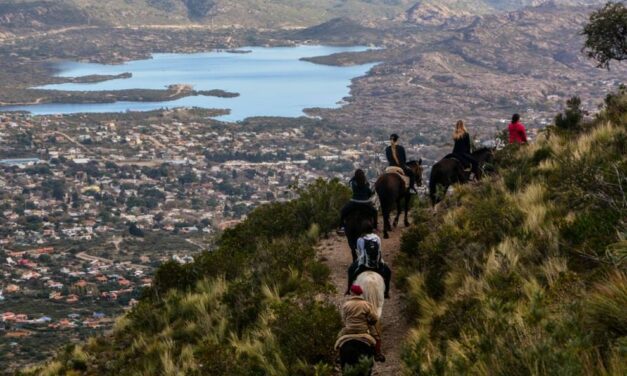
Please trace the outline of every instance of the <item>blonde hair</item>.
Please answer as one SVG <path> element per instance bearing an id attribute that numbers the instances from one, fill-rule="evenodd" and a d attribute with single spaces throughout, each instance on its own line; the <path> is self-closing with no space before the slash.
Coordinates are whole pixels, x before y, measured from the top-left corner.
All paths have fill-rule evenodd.
<path id="1" fill-rule="evenodd" d="M 456 140 L 461 138 L 465 133 L 467 133 L 464 123 L 462 120 L 458 120 L 456 124 L 455 130 L 453 134 L 453 138 Z"/>

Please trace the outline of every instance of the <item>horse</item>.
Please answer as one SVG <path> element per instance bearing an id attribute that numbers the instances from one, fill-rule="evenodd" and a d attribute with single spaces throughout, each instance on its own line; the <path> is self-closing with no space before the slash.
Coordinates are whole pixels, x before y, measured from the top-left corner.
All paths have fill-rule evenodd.
<path id="1" fill-rule="evenodd" d="M 390 216 L 395 203 L 397 212 L 393 225 L 397 227 L 401 213 L 403 210 L 401 204 L 404 199 L 404 222 L 405 226 L 409 226 L 408 213 L 411 201 L 411 195 L 409 189 L 405 184 L 402 178 L 396 173 L 385 172 L 379 177 L 375 184 L 375 190 L 378 195 L 384 222 L 383 234 L 385 239 L 389 238 L 388 232 L 393 230 L 390 224 Z M 416 186 L 422 186 L 422 159 L 418 161 L 411 161 L 406 164 L 413 172 L 416 178 Z"/>
<path id="2" fill-rule="evenodd" d="M 442 187 L 442 198 L 446 193 L 449 186 L 458 183 L 462 184 L 467 183 L 470 179 L 470 172 L 465 170 L 463 164 L 458 160 L 454 158 L 444 158 L 432 166 L 429 182 L 429 195 L 433 206 L 442 200 L 437 194 L 438 187 Z M 491 162 L 494 156 L 494 148 L 482 148 L 473 152 L 472 155 L 477 161 L 479 165 L 479 169 L 482 171 L 486 163 Z"/>
<path id="3" fill-rule="evenodd" d="M 367 301 L 374 307 L 377 313 L 378 320 L 375 326 L 375 330 L 381 335 L 381 320 L 384 298 L 385 283 L 383 279 L 378 273 L 371 271 L 363 271 L 356 279 L 355 284 L 360 286 L 363 291 L 363 298 Z M 374 361 L 375 351 L 374 347 L 358 340 L 351 340 L 344 343 L 340 348 L 340 361 L 343 371 L 345 366 L 349 366 L 354 367 L 359 364 L 361 359 L 366 358 L 368 361 L 367 368 L 358 374 L 366 376 L 371 374 Z"/>
<path id="4" fill-rule="evenodd" d="M 345 222 L 345 233 L 351 253 L 353 263 L 357 258 L 356 248 L 357 246 L 357 240 L 365 234 L 371 231 L 374 226 L 373 220 L 371 215 L 369 209 L 361 205 L 354 208 L 346 217 Z"/>
<path id="5" fill-rule="evenodd" d="M 367 270 L 360 273 L 357 277 L 354 283 L 362 288 L 364 299 L 370 303 L 376 310 L 379 320 L 377 324 L 379 333 L 380 333 L 380 320 L 382 313 L 384 301 L 385 282 L 382 276 L 378 272 Z"/>

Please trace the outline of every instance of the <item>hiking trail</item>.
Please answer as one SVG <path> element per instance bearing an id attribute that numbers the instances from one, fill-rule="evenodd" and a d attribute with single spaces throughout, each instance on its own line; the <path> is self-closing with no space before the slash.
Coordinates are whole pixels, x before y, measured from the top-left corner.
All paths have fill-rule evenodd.
<path id="1" fill-rule="evenodd" d="M 401 346 L 410 328 L 403 311 L 403 305 L 400 294 L 394 283 L 396 267 L 395 263 L 397 255 L 400 251 L 400 240 L 404 227 L 401 225 L 389 233 L 390 239 L 383 239 L 382 234 L 378 234 L 382 241 L 382 253 L 384 261 L 391 267 L 393 275 L 390 292 L 391 298 L 385 300 L 382 317 L 382 342 L 383 352 L 387 358 L 385 363 L 375 363 L 373 375 L 386 375 L 392 376 L 401 374 L 401 362 L 400 358 Z M 351 254 L 345 237 L 334 234 L 327 239 L 322 239 L 317 248 L 318 256 L 331 270 L 331 279 L 336 289 L 335 293 L 329 295 L 330 300 L 340 309 L 346 299 L 344 295 L 347 283 L 347 269 L 351 261 Z"/>

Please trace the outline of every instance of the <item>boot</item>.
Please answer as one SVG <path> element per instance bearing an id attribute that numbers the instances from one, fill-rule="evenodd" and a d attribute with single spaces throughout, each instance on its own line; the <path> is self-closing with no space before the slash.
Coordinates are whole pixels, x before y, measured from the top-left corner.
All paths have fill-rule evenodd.
<path id="1" fill-rule="evenodd" d="M 386 357 L 385 356 L 382 352 L 382 344 L 380 339 L 378 339 L 377 341 L 376 339 L 375 350 L 375 361 L 380 362 L 384 362 L 386 361 Z"/>

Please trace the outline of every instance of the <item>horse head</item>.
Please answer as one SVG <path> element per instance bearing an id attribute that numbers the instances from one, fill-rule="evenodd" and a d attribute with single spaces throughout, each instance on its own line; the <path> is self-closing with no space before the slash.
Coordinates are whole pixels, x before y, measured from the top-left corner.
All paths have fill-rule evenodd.
<path id="1" fill-rule="evenodd" d="M 478 149 L 472 153 L 473 157 L 475 157 L 479 163 L 490 163 L 493 161 L 495 154 L 496 148 L 492 147 L 493 148 L 487 147 L 483 147 L 479 149 Z"/>
<path id="2" fill-rule="evenodd" d="M 422 187 L 422 175 L 423 171 L 422 164 L 422 158 L 417 161 L 413 160 L 408 162 L 407 165 L 412 171 L 414 173 L 416 180 L 416 186 L 420 187 L 421 185 Z"/>

